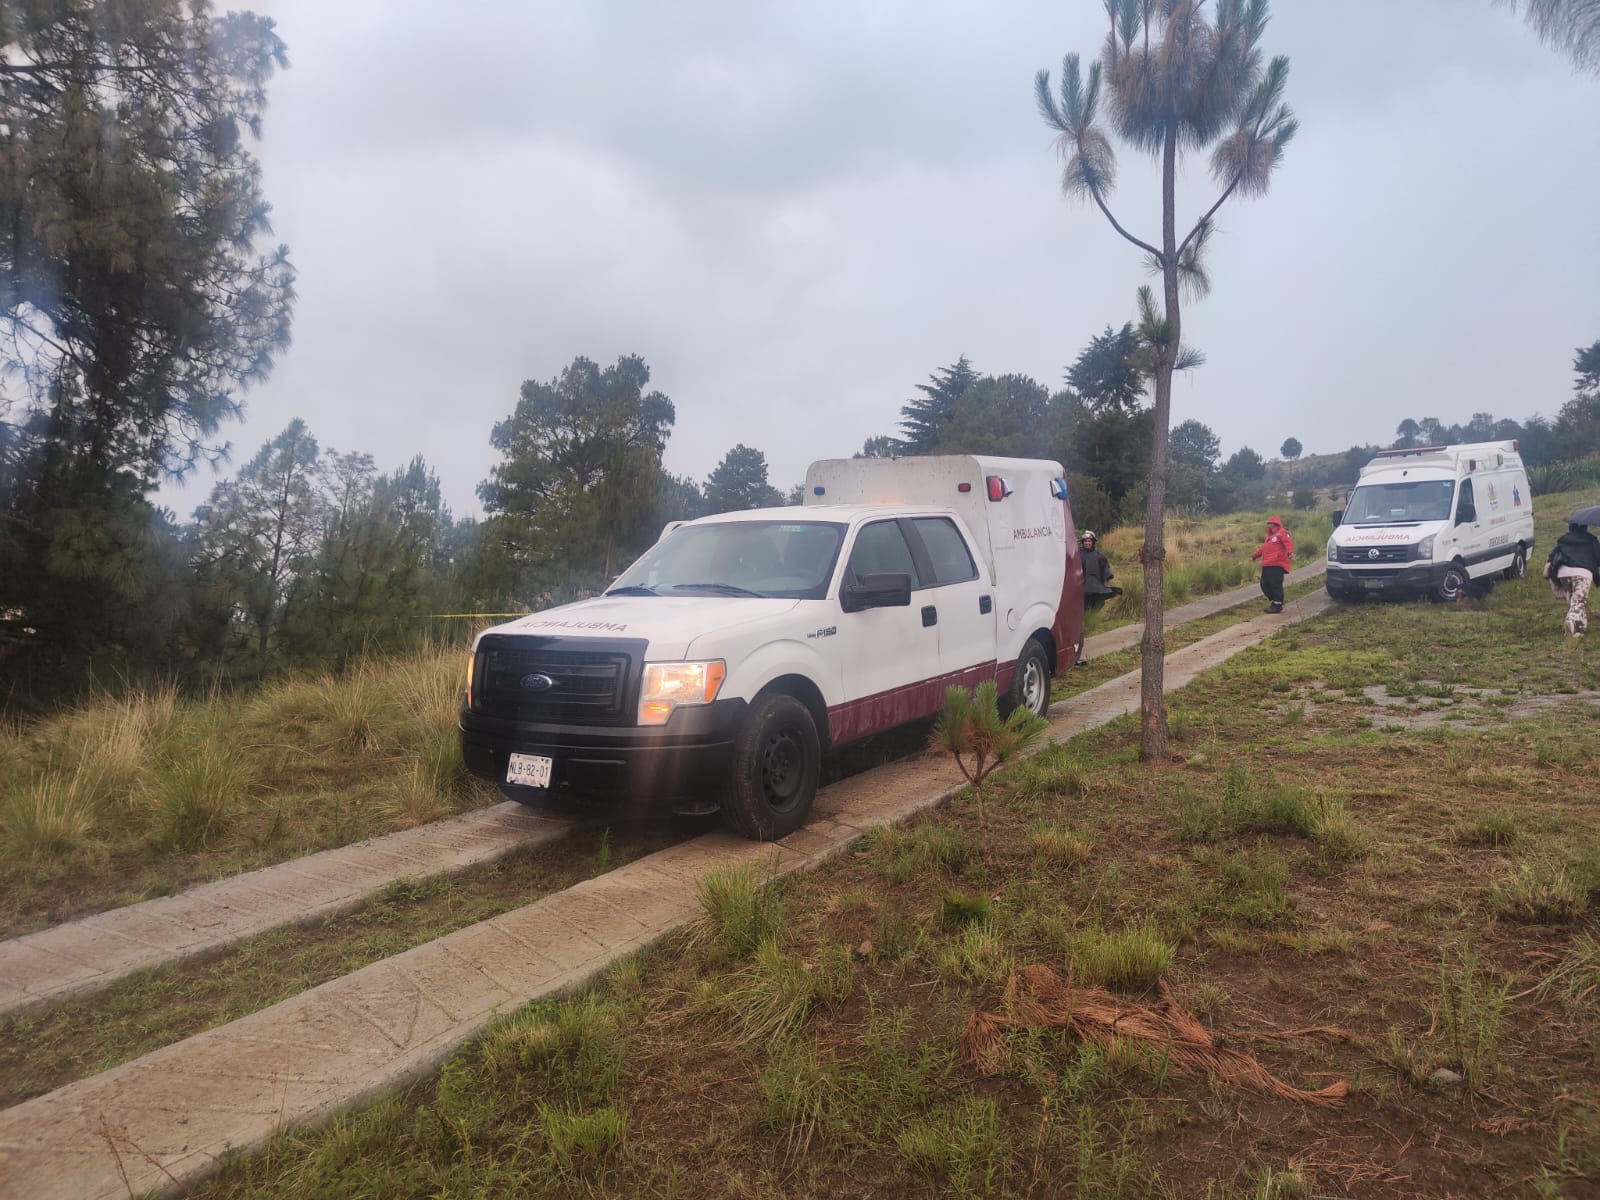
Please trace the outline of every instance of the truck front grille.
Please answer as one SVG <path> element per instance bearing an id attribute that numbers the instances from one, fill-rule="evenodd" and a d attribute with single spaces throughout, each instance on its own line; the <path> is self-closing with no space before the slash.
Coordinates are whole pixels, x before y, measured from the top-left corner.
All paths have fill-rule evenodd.
<path id="1" fill-rule="evenodd" d="M 483 638 L 478 647 L 472 701 L 472 710 L 486 715 L 520 721 L 591 725 L 630 724 L 634 722 L 640 662 L 645 644 L 641 641 L 557 638 L 534 636 L 496 635 Z"/>
<path id="2" fill-rule="evenodd" d="M 1337 548 L 1339 563 L 1356 565 L 1409 562 L 1416 559 L 1417 545 L 1413 543 L 1408 545 L 1388 546 L 1342 546 Z"/>

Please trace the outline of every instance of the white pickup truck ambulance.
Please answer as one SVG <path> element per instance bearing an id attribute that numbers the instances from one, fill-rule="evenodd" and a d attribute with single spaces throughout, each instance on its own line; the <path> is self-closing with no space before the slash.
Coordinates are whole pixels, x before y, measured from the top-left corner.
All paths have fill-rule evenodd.
<path id="1" fill-rule="evenodd" d="M 1466 593 L 1486 593 L 1495 578 L 1522 578 L 1534 540 L 1532 497 L 1517 441 L 1494 442 L 1383 451 L 1364 467 L 1328 542 L 1326 588 L 1333 600 L 1349 601 L 1368 596 L 1426 596 L 1449 602 Z"/>
<path id="2" fill-rule="evenodd" d="M 459 724 L 464 761 L 514 799 L 653 795 L 690 810 L 720 808 L 729 826 L 751 838 L 780 838 L 802 825 L 813 802 L 825 750 L 939 711 L 947 688 L 994 680 L 1008 704 L 1046 711 L 1052 674 L 1075 663 L 1083 638 L 1082 568 L 1062 467 L 1055 462 L 966 456 L 818 461 L 808 472 L 803 506 L 728 513 L 674 525 L 601 596 L 520 618 L 482 633 L 474 643 Z"/>

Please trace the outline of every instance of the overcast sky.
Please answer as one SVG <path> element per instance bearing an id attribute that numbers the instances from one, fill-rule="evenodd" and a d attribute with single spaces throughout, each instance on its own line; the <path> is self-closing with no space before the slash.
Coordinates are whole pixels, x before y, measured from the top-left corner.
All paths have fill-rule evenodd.
<path id="1" fill-rule="evenodd" d="M 387 470 L 423 452 L 458 515 L 478 510 L 475 489 L 495 460 L 489 429 L 512 410 L 524 379 L 551 380 L 578 354 L 604 364 L 637 352 L 678 411 L 665 465 L 701 481 L 735 442 L 765 451 L 774 485 L 787 489 L 814 458 L 850 455 L 867 436 L 892 432 L 916 384 L 965 353 L 981 373 L 1025 372 L 1054 389 L 1090 336 L 1132 317 L 1143 263 L 1094 210 L 1061 199 L 1058 154 L 1031 96 L 1034 71 L 1099 49 L 1105 23 L 1099 0 L 690 3 L 517 0 L 256 0 L 287 44 L 291 67 L 273 80 L 260 155 L 275 228 L 300 274 L 292 344 L 230 432 L 237 465 L 298 415 L 327 448 L 368 451 Z M 1571 394 L 1573 351 L 1600 336 L 1600 77 L 1580 75 L 1489 0 L 1277 0 L 1263 48 L 1291 59 L 1288 97 L 1302 123 L 1266 198 L 1225 205 L 1210 253 L 1213 294 L 1185 311 L 1185 340 L 1205 351 L 1208 364 L 1175 386 L 1173 423 L 1195 416 L 1219 434 L 1225 454 L 1247 444 L 1269 457 L 1292 435 L 1312 454 L 1391 437 L 1400 418 L 1552 415 Z M 1156 182 L 1145 162 L 1123 152 L 1114 209 L 1145 240 L 1159 240 Z M 1213 196 L 1204 160 L 1192 162 L 1180 197 L 1191 222 Z M 215 482 L 205 471 L 163 498 L 185 516 Z"/>

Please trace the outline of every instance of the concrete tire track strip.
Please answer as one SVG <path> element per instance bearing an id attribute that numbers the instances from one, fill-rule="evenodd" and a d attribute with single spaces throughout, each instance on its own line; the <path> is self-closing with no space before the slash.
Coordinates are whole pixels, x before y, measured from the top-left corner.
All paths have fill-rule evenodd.
<path id="1" fill-rule="evenodd" d="M 230 1154 L 261 1145 L 283 1127 L 318 1122 L 425 1076 L 499 1014 L 582 985 L 615 961 L 686 925 L 697 914 L 696 882 L 713 865 L 746 863 L 785 874 L 825 863 L 872 828 L 903 820 L 958 793 L 964 781 L 948 761 L 927 757 L 891 763 L 842 780 L 821 791 L 810 824 L 778 843 L 758 844 L 721 832 L 704 835 L 318 986 L 288 1000 L 0 1112 L 0 1199 L 107 1200 L 151 1189 L 175 1191 L 208 1175 Z M 571 825 L 507 804 L 417 830 L 330 851 L 0 944 L 0 1011 L 90 991 L 143 966 L 220 949 L 244 936 L 347 909 L 396 878 L 454 870 L 563 835 Z M 1165 680 L 1170 691 L 1279 629 L 1322 613 L 1332 602 L 1320 591 L 1288 604 L 1283 615 L 1255 617 L 1166 656 Z M 1139 677 L 1135 670 L 1052 707 L 1050 741 L 1062 741 L 1139 709 Z M 1245 587 L 1172 610 L 1169 626 L 1235 607 L 1259 593 Z M 1091 639 L 1088 652 L 1098 656 L 1136 643 L 1142 631 L 1137 624 Z M 1318 574 L 1321 563 L 1293 572 L 1291 580 Z"/>

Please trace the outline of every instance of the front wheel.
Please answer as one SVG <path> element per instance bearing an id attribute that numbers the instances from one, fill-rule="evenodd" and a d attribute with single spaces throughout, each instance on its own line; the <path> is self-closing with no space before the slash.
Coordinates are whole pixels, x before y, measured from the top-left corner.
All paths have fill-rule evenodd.
<path id="1" fill-rule="evenodd" d="M 1503 572 L 1503 578 L 1508 581 L 1515 581 L 1525 577 L 1527 569 L 1527 561 L 1525 549 L 1519 545 L 1516 550 L 1511 563 Z"/>
<path id="2" fill-rule="evenodd" d="M 1004 704 L 1006 714 L 1018 708 L 1026 708 L 1037 716 L 1044 717 L 1050 705 L 1050 675 L 1047 655 L 1037 639 L 1029 639 L 1020 654 Z"/>
<path id="3" fill-rule="evenodd" d="M 721 806 L 725 821 L 734 831 L 754 840 L 774 840 L 792 833 L 803 824 L 813 803 L 820 776 L 820 742 L 814 720 L 805 705 L 790 695 L 772 694 L 757 699 L 735 741 L 732 776 Z"/>
<path id="4" fill-rule="evenodd" d="M 1460 599 L 1467 587 L 1468 579 L 1465 569 L 1460 563 L 1451 563 L 1433 589 L 1433 598 L 1440 602 L 1454 602 Z"/>

